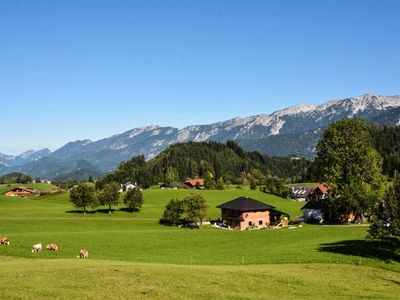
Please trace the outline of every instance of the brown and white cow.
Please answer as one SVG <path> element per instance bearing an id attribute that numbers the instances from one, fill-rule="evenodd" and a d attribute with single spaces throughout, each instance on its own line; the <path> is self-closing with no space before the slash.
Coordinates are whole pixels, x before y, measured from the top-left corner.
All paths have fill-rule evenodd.
<path id="1" fill-rule="evenodd" d="M 87 249 L 81 249 L 79 252 L 79 256 L 78 254 L 77 258 L 87 258 L 89 257 L 89 253 Z"/>
<path id="2" fill-rule="evenodd" d="M 0 244 L 4 244 L 9 245 L 10 243 L 10 242 L 7 237 L 0 237 Z"/>
<path id="3" fill-rule="evenodd" d="M 52 244 L 48 244 L 46 247 L 47 250 L 54 251 L 58 251 L 59 249 L 58 245 L 54 243 L 50 243 Z"/>
<path id="4" fill-rule="evenodd" d="M 42 251 L 42 244 L 40 243 L 38 244 L 36 244 L 32 246 L 32 251 L 31 249 L 32 253 L 34 252 L 37 252 Z"/>

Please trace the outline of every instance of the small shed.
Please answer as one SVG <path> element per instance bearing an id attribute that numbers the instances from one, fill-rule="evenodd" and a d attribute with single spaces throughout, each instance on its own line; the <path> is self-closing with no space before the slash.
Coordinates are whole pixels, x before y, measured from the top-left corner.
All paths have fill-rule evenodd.
<path id="1" fill-rule="evenodd" d="M 264 203 L 254 199 L 247 197 L 243 197 L 243 196 L 230 201 L 217 206 L 217 208 L 221 208 L 221 216 L 224 224 L 232 228 L 237 229 L 244 230 L 248 228 L 265 228 L 269 226 L 271 222 L 271 217 L 276 211 L 273 206 Z"/>

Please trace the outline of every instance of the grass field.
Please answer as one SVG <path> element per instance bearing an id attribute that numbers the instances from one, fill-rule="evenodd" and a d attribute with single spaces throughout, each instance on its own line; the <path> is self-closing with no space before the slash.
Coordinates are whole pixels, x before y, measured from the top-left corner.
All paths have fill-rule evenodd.
<path id="1" fill-rule="evenodd" d="M 0 235 L 6 236 L 12 241 L 10 246 L 0 245 L 0 299 L 13 298 L 44 298 L 58 296 L 62 298 L 212 298 L 308 298 L 315 294 L 317 298 L 397 298 L 400 293 L 400 258 L 394 254 L 390 246 L 382 243 L 368 243 L 364 241 L 367 231 L 367 226 L 329 226 L 307 225 L 293 229 L 244 231 L 244 232 L 221 230 L 205 226 L 198 230 L 161 226 L 157 222 L 167 201 L 173 197 L 183 198 L 192 191 L 151 189 L 144 191 L 144 204 L 141 212 L 134 214 L 118 210 L 113 214 L 96 212 L 85 215 L 77 212 L 69 203 L 67 193 L 28 198 L 0 197 Z M 301 214 L 302 204 L 255 191 L 245 190 L 226 190 L 222 191 L 200 191 L 209 204 L 209 217 L 217 218 L 220 212 L 214 206 L 239 196 L 246 195 L 273 205 L 294 217 Z M 44 251 L 34 254 L 30 252 L 31 245 L 39 242 L 45 244 L 55 242 L 61 247 L 61 251 L 54 253 Z M 79 248 L 87 248 L 90 252 L 90 259 L 86 261 L 75 259 Z"/>

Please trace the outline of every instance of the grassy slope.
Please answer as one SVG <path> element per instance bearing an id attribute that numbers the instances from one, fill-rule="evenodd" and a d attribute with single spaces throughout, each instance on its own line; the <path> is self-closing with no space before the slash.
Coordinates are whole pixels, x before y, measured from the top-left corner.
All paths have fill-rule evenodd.
<path id="1" fill-rule="evenodd" d="M 65 213 L 76 210 L 68 200 L 68 194 L 62 193 L 63 194 L 48 195 L 37 197 L 24 198 L 0 196 L 0 217 L 83 217 L 87 218 L 90 217 L 94 218 L 107 216 L 107 214 L 98 213 L 85 216 L 78 213 Z M 209 205 L 208 214 L 210 218 L 216 218 L 220 217 L 220 210 L 216 208 L 217 205 L 240 196 L 249 196 L 277 207 L 281 211 L 288 213 L 294 217 L 302 214 L 300 209 L 303 204 L 293 201 L 266 194 L 259 191 L 245 190 L 226 190 L 224 191 L 196 191 L 196 193 L 203 195 Z M 144 197 L 144 203 L 141 212 L 133 214 L 121 211 L 116 211 L 112 217 L 125 217 L 154 218 L 159 219 L 167 202 L 173 197 L 182 198 L 189 195 L 194 191 L 186 190 L 169 190 L 152 189 L 143 191 Z"/>
<path id="2" fill-rule="evenodd" d="M 399 278 L 398 274 L 382 270 L 364 267 L 355 267 L 343 265 L 321 265 L 317 264 L 234 266 L 189 266 L 146 264 L 96 260 L 33 260 L 13 259 L 2 259 L 0 278 L 0 299 L 19 298 L 31 299 L 42 298 L 58 298 L 75 299 L 90 298 L 102 299 L 117 298 L 121 299 L 144 298 L 195 299 L 227 298 L 244 299 L 272 299 L 325 298 L 334 299 L 359 298 L 393 299 L 400 294 Z"/>
<path id="3" fill-rule="evenodd" d="M 22 186 L 31 188 L 42 191 L 47 191 L 52 190 L 57 188 L 57 187 L 51 184 L 37 183 L 29 183 L 27 184 L 0 184 L 0 193 L 1 195 L 6 191 L 18 186 Z"/>
<path id="4" fill-rule="evenodd" d="M 65 212 L 73 209 L 65 193 L 32 198 L 13 198 L 0 196 L 0 235 L 8 236 L 13 243 L 9 246 L 0 245 L 0 288 L 0 298 L 37 298 L 58 295 L 67 298 L 83 295 L 87 297 L 145 297 L 162 298 L 166 295 L 176 298 L 220 297 L 235 298 L 264 298 L 266 291 L 274 297 L 281 295 L 293 297 L 315 294 L 325 297 L 345 298 L 349 295 L 383 298 L 397 295 L 400 282 L 400 266 L 398 258 L 391 259 L 384 253 L 378 253 L 363 241 L 368 228 L 359 226 L 315 226 L 307 225 L 295 229 L 265 230 L 240 232 L 220 230 L 208 227 L 197 230 L 160 226 L 157 222 L 165 204 L 172 197 L 182 198 L 192 192 L 184 190 L 152 190 L 144 191 L 145 203 L 141 212 L 133 214 L 119 211 L 111 215 L 99 213 L 85 215 Z M 209 216 L 215 218 L 219 216 L 217 205 L 241 195 L 246 195 L 266 202 L 294 216 L 299 215 L 302 204 L 254 191 L 227 190 L 223 191 L 200 191 L 210 205 Z M 61 251 L 57 253 L 42 252 L 35 254 L 30 253 L 31 244 L 55 242 L 61 246 Z M 78 250 L 84 247 L 90 249 L 90 261 L 75 260 Z M 34 220 L 22 218 L 45 218 L 58 216 L 58 220 Z M 30 276 L 34 272 L 38 275 Z"/>

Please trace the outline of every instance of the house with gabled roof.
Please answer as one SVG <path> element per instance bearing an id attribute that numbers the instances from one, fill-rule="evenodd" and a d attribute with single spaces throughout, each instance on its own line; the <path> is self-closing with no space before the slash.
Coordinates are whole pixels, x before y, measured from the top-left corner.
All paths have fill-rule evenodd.
<path id="1" fill-rule="evenodd" d="M 307 222 L 314 222 L 323 223 L 325 218 L 324 217 L 324 211 L 323 211 L 326 200 L 331 193 L 331 188 L 325 183 L 317 183 L 309 193 L 307 197 L 307 202 L 302 208 L 304 215 L 304 220 Z"/>
<path id="2" fill-rule="evenodd" d="M 205 183 L 204 179 L 200 178 L 196 178 L 192 179 L 193 178 L 187 178 L 184 182 L 187 186 L 193 189 L 197 188 L 200 189 L 204 189 L 205 187 Z"/>
<path id="3" fill-rule="evenodd" d="M 5 192 L 4 195 L 6 196 L 10 196 L 14 197 L 16 196 L 23 197 L 30 196 L 36 193 L 37 193 L 37 191 L 31 188 L 28 188 L 23 186 L 19 186 Z"/>
<path id="4" fill-rule="evenodd" d="M 275 218 L 278 214 L 280 218 L 280 214 L 284 214 L 274 209 L 275 207 L 254 199 L 247 197 L 243 196 L 219 205 L 216 207 L 221 209 L 221 216 L 224 224 L 231 228 L 236 229 L 244 230 L 250 228 L 266 228 L 271 224 L 272 218 Z"/>
<path id="5" fill-rule="evenodd" d="M 293 186 L 291 187 L 292 191 L 292 198 L 297 201 L 306 201 L 309 194 L 312 190 L 312 188 L 311 187 L 297 186 Z"/>

